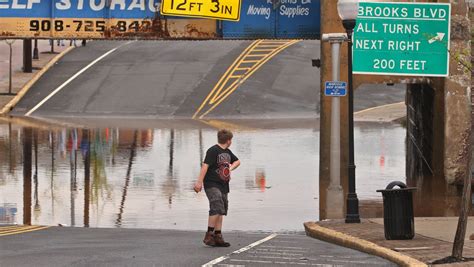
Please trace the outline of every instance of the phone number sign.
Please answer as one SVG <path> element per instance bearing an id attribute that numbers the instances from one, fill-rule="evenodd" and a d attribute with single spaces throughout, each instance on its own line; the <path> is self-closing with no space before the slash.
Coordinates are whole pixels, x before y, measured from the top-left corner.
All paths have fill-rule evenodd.
<path id="1" fill-rule="evenodd" d="M 161 14 L 166 15 L 193 17 L 212 18 L 224 20 L 236 21 L 240 21 L 241 0 L 163 0 L 161 7 Z"/>
<path id="2" fill-rule="evenodd" d="M 159 38 L 168 37 L 165 19 L 159 14 L 161 0 L 0 0 L 0 38 L 117 38 L 130 38 L 134 37 L 149 38 Z"/>

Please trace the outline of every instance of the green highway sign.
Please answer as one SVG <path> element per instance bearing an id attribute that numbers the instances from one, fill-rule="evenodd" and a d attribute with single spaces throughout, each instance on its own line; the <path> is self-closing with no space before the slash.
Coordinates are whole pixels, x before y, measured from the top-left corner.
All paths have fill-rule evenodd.
<path id="1" fill-rule="evenodd" d="M 415 76 L 427 76 L 444 77 L 449 75 L 450 16 L 451 5 L 443 3 L 418 3 L 360 2 L 359 10 L 353 37 L 353 73 L 358 74 L 369 74 Z"/>

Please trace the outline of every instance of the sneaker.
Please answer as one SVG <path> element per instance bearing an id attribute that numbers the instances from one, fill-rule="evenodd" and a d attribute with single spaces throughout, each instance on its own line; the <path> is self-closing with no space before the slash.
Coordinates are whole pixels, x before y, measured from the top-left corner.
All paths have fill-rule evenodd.
<path id="1" fill-rule="evenodd" d="M 212 232 L 206 232 L 206 234 L 203 241 L 204 243 L 205 244 L 209 246 L 215 247 L 216 245 L 216 244 L 215 240 L 214 235 Z"/>
<path id="2" fill-rule="evenodd" d="M 229 247 L 230 245 L 230 243 L 224 241 L 222 234 L 215 234 L 214 236 L 215 246 L 220 247 Z"/>

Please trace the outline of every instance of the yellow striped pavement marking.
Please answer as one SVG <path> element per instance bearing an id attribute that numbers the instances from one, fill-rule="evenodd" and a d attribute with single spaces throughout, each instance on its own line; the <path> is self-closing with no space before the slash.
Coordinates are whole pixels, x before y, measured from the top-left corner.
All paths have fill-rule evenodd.
<path id="1" fill-rule="evenodd" d="M 200 120 L 201 122 L 210 126 L 217 129 L 221 129 L 236 130 L 248 131 L 252 131 L 257 130 L 254 128 L 245 126 L 234 123 L 229 122 L 225 121 L 215 120 Z"/>
<path id="2" fill-rule="evenodd" d="M 49 228 L 48 226 L 13 226 L 11 227 L 0 227 L 0 237 L 3 236 L 13 235 L 18 234 L 26 233 L 30 232 L 37 231 Z"/>
<path id="3" fill-rule="evenodd" d="M 11 229 L 15 229 L 19 227 L 18 225 L 14 225 L 10 226 L 0 226 L 0 232 L 3 230 Z"/>
<path id="4" fill-rule="evenodd" d="M 4 227 L 0 227 L 0 234 L 8 233 L 13 232 L 20 231 L 28 229 L 36 228 L 38 226 L 31 226 L 27 225 L 21 226 L 17 225 L 17 226 Z"/>
<path id="5" fill-rule="evenodd" d="M 245 49 L 230 66 L 199 107 L 193 116 L 193 119 L 201 119 L 208 114 L 218 106 L 238 88 L 242 84 L 260 68 L 273 57 L 285 49 L 296 43 L 300 42 L 300 40 L 256 40 Z"/>

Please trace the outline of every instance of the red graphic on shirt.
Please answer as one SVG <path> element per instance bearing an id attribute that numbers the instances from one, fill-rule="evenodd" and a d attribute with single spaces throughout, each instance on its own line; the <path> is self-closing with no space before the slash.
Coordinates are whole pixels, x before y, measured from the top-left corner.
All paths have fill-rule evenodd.
<path id="1" fill-rule="evenodd" d="M 224 180 L 225 182 L 229 182 L 230 178 L 230 173 L 231 175 L 230 168 L 230 164 L 231 156 L 227 153 L 222 153 L 218 155 L 218 161 L 217 159 L 218 167 L 217 172 L 218 172 L 220 179 Z"/>

